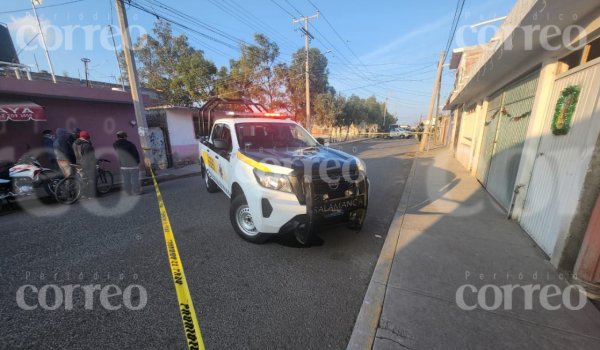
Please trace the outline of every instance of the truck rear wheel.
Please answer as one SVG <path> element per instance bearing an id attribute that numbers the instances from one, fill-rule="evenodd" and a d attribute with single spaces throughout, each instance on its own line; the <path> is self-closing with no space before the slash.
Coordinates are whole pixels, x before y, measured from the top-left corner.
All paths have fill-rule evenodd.
<path id="1" fill-rule="evenodd" d="M 203 161 L 201 164 L 201 169 L 202 177 L 204 181 L 208 193 L 214 193 L 218 191 L 219 189 L 215 182 L 209 176 L 205 165 Z"/>
<path id="2" fill-rule="evenodd" d="M 246 200 L 244 195 L 240 194 L 232 200 L 230 210 L 230 220 L 233 227 L 237 234 L 245 240 L 254 243 L 263 243 L 267 240 L 268 236 L 267 234 L 259 232 L 256 228 Z"/>

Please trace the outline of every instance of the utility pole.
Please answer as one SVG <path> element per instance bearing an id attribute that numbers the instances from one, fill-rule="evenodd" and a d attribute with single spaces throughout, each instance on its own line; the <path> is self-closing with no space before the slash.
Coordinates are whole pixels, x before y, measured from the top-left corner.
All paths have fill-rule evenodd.
<path id="1" fill-rule="evenodd" d="M 82 58 L 81 60 L 84 64 L 84 69 L 86 82 L 86 86 L 89 88 L 90 86 L 88 70 L 88 64 L 91 60 L 88 58 Z"/>
<path id="2" fill-rule="evenodd" d="M 42 0 L 31 0 L 33 11 L 37 21 L 40 35 L 42 40 L 42 42 L 47 60 L 52 77 L 53 83 L 57 83 L 53 67 L 46 43 L 45 37 L 43 31 L 40 20 L 39 19 L 36 8 L 37 5 L 41 5 L 42 1 Z"/>
<path id="3" fill-rule="evenodd" d="M 429 107 L 428 116 L 428 123 L 424 129 L 424 133 L 421 140 L 420 147 L 420 151 L 424 151 L 426 146 L 428 142 L 430 128 L 433 121 L 433 115 L 435 104 L 436 98 L 438 94 L 440 87 L 443 66 L 445 58 L 445 52 L 442 52 L 439 59 L 436 76 L 433 89 Z"/>
<path id="4" fill-rule="evenodd" d="M 305 16 L 297 19 L 293 19 L 293 23 L 304 22 L 304 27 L 300 29 L 302 30 L 305 36 L 305 55 L 306 53 L 305 62 L 305 66 L 306 104 L 306 127 L 309 132 L 311 132 L 311 119 L 310 96 L 310 91 L 309 50 L 309 39 L 313 38 L 309 31 L 309 20 L 318 18 L 319 12 L 317 11 L 316 15 L 310 16 Z"/>
<path id="5" fill-rule="evenodd" d="M 115 2 L 118 15 L 123 44 L 123 49 L 125 56 L 129 81 L 136 119 L 138 127 L 138 133 L 142 150 L 144 155 L 145 167 L 147 175 L 151 175 L 151 165 L 150 150 L 148 138 L 148 131 L 147 122 L 145 116 L 145 110 L 141 94 L 140 85 L 134 58 L 126 13 L 124 5 L 124 0 L 116 0 Z"/>
<path id="6" fill-rule="evenodd" d="M 383 125 L 385 131 L 386 120 L 387 110 L 387 103 L 388 99 L 386 96 L 383 106 Z"/>

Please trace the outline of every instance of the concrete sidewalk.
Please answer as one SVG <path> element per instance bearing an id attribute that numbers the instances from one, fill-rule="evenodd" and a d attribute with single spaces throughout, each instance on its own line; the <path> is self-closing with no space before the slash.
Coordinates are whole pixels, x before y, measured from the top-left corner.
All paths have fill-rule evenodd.
<path id="1" fill-rule="evenodd" d="M 453 158 L 448 150 L 442 149 L 422 154 L 416 159 L 395 217 L 389 230 L 348 346 L 351 349 L 600 349 L 600 312 L 591 303 L 579 298 L 578 292 L 568 285 L 567 278 L 554 269 L 543 254 L 517 223 L 506 219 L 506 214 L 472 176 Z M 526 294 L 526 285 L 541 288 L 551 285 L 548 299 L 540 296 L 540 290 Z M 577 306 L 579 301 L 586 302 L 580 310 L 569 310 L 566 305 Z M 558 306 L 558 310 L 549 310 L 548 305 Z"/>

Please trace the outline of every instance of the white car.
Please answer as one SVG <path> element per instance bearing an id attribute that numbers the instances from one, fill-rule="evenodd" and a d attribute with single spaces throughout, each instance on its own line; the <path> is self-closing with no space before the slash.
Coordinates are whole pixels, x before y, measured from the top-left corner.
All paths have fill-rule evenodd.
<path id="1" fill-rule="evenodd" d="M 388 138 L 397 138 L 403 139 L 412 137 L 410 131 L 402 128 L 394 128 L 396 129 L 391 129 L 388 135 Z"/>
<path id="2" fill-rule="evenodd" d="M 331 222 L 346 222 L 357 228 L 362 225 L 367 209 L 369 184 L 363 162 L 356 157 L 325 146 L 315 139 L 302 127 L 293 121 L 268 118 L 242 118 L 221 118 L 215 121 L 209 138 L 200 143 L 202 176 L 208 192 L 216 192 L 220 189 L 232 200 L 229 214 L 234 230 L 245 240 L 256 243 L 262 243 L 271 235 L 293 232 L 300 243 L 306 244 L 316 225 Z"/>

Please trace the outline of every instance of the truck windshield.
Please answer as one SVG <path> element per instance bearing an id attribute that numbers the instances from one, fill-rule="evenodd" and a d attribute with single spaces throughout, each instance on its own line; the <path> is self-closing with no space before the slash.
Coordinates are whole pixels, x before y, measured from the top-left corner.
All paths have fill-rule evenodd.
<path id="1" fill-rule="evenodd" d="M 289 123 L 248 122 L 250 123 L 240 123 L 235 126 L 240 148 L 251 148 L 255 149 L 262 148 L 295 148 L 314 147 L 318 144 L 315 139 L 297 124 Z"/>

